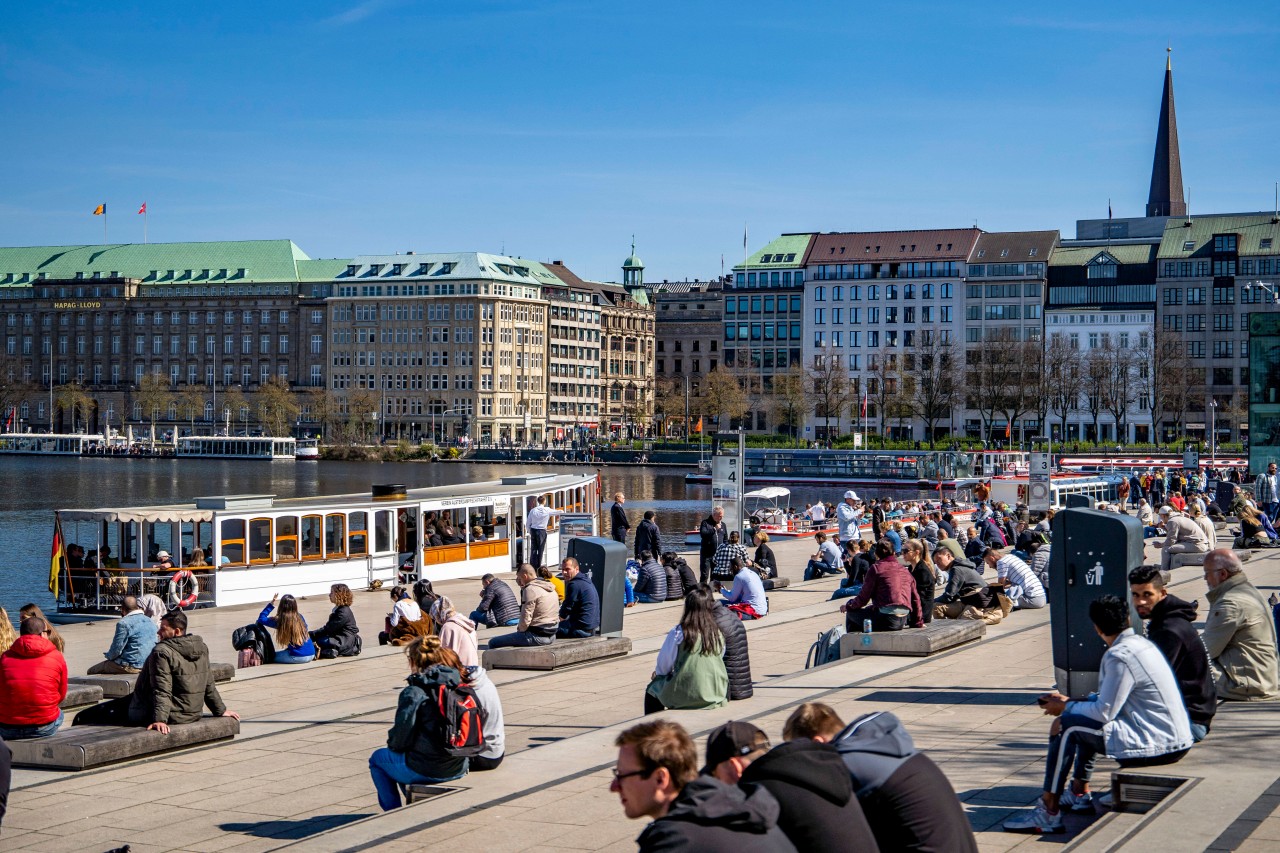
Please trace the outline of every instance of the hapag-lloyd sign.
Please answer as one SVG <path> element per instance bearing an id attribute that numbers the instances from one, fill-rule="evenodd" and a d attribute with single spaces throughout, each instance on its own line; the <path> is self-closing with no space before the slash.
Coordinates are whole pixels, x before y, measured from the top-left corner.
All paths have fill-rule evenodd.
<path id="1" fill-rule="evenodd" d="M 98 309 L 102 307 L 102 301 L 56 301 L 51 305 L 55 309 Z"/>

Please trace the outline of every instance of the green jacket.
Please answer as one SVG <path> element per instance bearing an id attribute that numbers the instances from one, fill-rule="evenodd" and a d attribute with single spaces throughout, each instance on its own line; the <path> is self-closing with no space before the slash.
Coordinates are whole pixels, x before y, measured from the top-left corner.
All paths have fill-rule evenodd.
<path id="1" fill-rule="evenodd" d="M 171 724 L 191 723 L 200 719 L 205 705 L 216 716 L 222 715 L 226 709 L 216 688 L 210 670 L 208 648 L 199 636 L 190 634 L 159 641 L 145 662 L 137 679 L 129 708 L 129 718 L 135 723 L 146 725 L 156 722 Z"/>
<path id="2" fill-rule="evenodd" d="M 681 648 L 671 674 L 653 679 L 646 691 L 654 696 L 666 709 L 710 709 L 724 706 L 728 700 L 728 673 L 722 656 L 723 647 L 709 654 L 701 654 L 701 641 L 696 639 L 693 653 Z"/>
<path id="3" fill-rule="evenodd" d="M 1260 593 L 1247 579 L 1242 572 L 1230 577 L 1207 594 L 1210 607 L 1202 637 L 1212 661 L 1218 696 L 1225 699 L 1246 700 L 1270 699 L 1280 697 L 1280 675 L 1277 671 L 1277 640 L 1271 610 Z"/>

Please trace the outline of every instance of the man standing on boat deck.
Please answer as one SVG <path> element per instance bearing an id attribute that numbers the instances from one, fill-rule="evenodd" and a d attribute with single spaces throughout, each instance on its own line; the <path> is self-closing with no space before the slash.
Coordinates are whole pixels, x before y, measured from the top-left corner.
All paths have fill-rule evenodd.
<path id="1" fill-rule="evenodd" d="M 628 532 L 631 526 L 623 507 L 626 498 L 622 492 L 614 494 L 615 502 L 611 509 L 611 523 L 613 539 L 625 545 Z"/>
<path id="2" fill-rule="evenodd" d="M 526 516 L 526 527 L 531 540 L 530 564 L 536 568 L 541 566 L 547 537 L 547 524 L 551 517 L 563 515 L 563 510 L 553 510 L 546 507 L 546 495 L 539 495 L 535 506 L 529 510 Z"/>

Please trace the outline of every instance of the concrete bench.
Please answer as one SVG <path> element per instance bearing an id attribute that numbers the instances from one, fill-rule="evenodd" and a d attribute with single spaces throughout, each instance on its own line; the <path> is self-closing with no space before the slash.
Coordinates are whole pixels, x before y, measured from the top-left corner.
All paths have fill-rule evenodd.
<path id="1" fill-rule="evenodd" d="M 982 621 L 961 619 L 955 620 L 934 620 L 923 628 L 909 628 L 898 631 L 874 632 L 868 635 L 858 632 L 845 634 L 840 641 L 840 658 L 862 655 L 927 656 L 984 637 L 987 627 Z"/>
<path id="2" fill-rule="evenodd" d="M 1173 569 L 1192 566 L 1203 566 L 1207 552 L 1205 553 L 1185 553 L 1172 555 L 1170 562 L 1170 568 Z"/>
<path id="3" fill-rule="evenodd" d="M 766 591 L 770 591 L 789 587 L 791 582 L 790 578 L 780 576 L 775 578 L 763 580 L 763 584 Z"/>
<path id="4" fill-rule="evenodd" d="M 106 698 L 116 698 L 132 694 L 138 674 L 104 674 L 97 675 L 71 676 L 68 680 L 70 685 L 93 686 L 99 687 Z M 210 671 L 216 684 L 233 680 L 235 673 L 235 666 L 227 663 L 210 663 Z"/>
<path id="5" fill-rule="evenodd" d="M 595 637 L 582 639 L 558 639 L 548 645 L 542 646 L 494 649 L 483 651 L 482 664 L 486 670 L 496 669 L 551 670 L 566 666 L 625 655 L 632 650 L 632 641 L 625 637 Z"/>
<path id="6" fill-rule="evenodd" d="M 230 738 L 239 733 L 239 722 L 232 717 L 204 717 L 197 722 L 171 726 L 168 735 L 138 727 L 100 726 L 73 726 L 66 722 L 52 737 L 6 741 L 12 752 L 14 766 L 67 770 L 80 770 Z"/>
<path id="7" fill-rule="evenodd" d="M 70 709 L 93 705 L 101 701 L 105 697 L 102 688 L 96 685 L 89 685 L 69 683 L 66 698 L 58 705 L 64 711 Z"/>

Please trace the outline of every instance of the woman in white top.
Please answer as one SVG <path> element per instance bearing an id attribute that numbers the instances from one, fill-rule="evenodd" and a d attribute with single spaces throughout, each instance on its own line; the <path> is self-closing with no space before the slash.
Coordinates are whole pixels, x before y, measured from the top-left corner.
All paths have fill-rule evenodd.
<path id="1" fill-rule="evenodd" d="M 390 591 L 393 607 L 386 620 L 385 629 L 379 636 L 380 645 L 392 644 L 398 646 L 407 644 L 417 637 L 433 633 L 431 617 L 425 615 L 413 597 L 408 587 L 397 585 Z"/>

